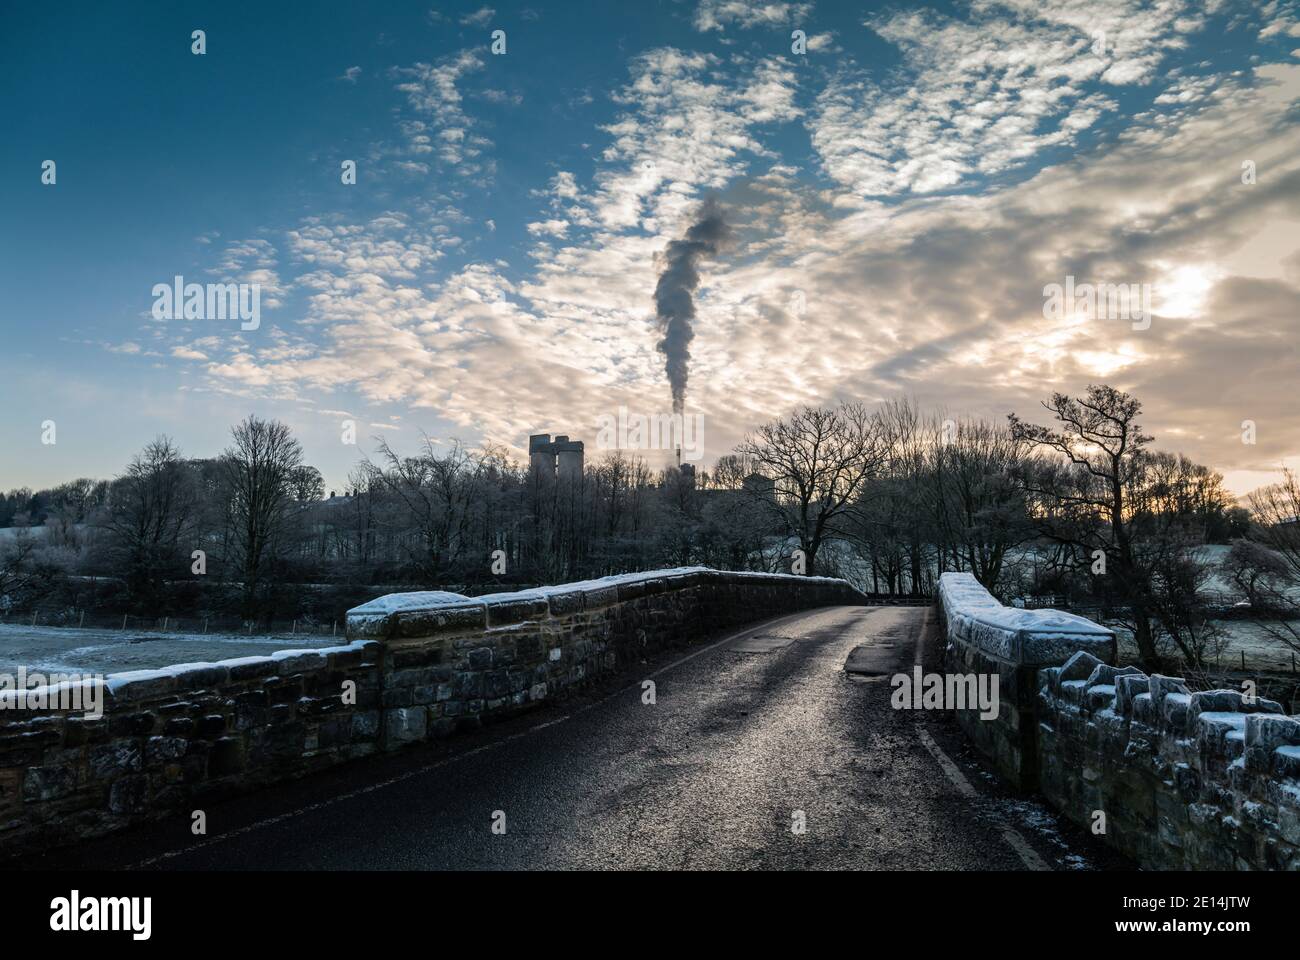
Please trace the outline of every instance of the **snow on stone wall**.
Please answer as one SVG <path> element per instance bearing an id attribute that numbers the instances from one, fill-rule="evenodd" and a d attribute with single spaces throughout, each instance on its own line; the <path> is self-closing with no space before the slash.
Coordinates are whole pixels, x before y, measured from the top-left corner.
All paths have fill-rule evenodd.
<path id="1" fill-rule="evenodd" d="M 947 636 L 972 644 L 990 655 L 1018 664 L 1030 665 L 1059 664 L 1076 651 L 1087 650 L 1102 659 L 1114 659 L 1115 639 L 1112 631 L 1080 616 L 1051 609 L 1022 609 L 1005 607 L 980 584 L 973 574 L 948 572 L 941 575 L 939 585 L 940 602 L 946 620 Z"/>
<path id="2" fill-rule="evenodd" d="M 947 638 L 947 669 L 965 673 L 998 672 L 1002 708 L 997 719 L 981 720 L 977 711 L 958 711 L 958 720 L 969 737 L 1018 788 L 1043 793 L 1062 813 L 1148 869 L 1300 870 L 1300 717 L 1285 716 L 1279 703 L 1228 689 L 1192 693 L 1184 680 L 1114 665 L 1114 639 L 1109 630 L 1080 617 L 1055 611 L 1006 609 L 968 574 L 947 573 L 940 578 L 938 598 Z"/>
<path id="3" fill-rule="evenodd" d="M 1035 703 L 1039 668 L 1064 663 L 1076 650 L 1085 649 L 1102 659 L 1114 660 L 1116 648 L 1113 632 L 1084 618 L 1052 609 L 1028 610 L 1004 607 L 969 573 L 942 573 L 937 594 L 946 640 L 945 661 L 951 673 L 997 676 L 1000 708 L 996 718 L 984 719 L 978 710 L 957 710 L 957 723 L 1011 783 L 1025 791 L 1036 787 L 1037 767 Z"/>
<path id="4" fill-rule="evenodd" d="M 437 591 L 388 594 L 347 611 L 348 636 L 361 637 L 408 635 L 467 627 L 486 627 L 516 623 L 524 616 L 561 616 L 586 608 L 596 608 L 645 595 L 705 585 L 743 585 L 796 586 L 803 591 L 815 588 L 841 593 L 847 586 L 852 595 L 850 602 L 861 602 L 861 596 L 841 579 L 739 571 L 719 571 L 697 566 L 637 572 L 505 593 L 490 594 L 472 598 L 459 594 Z"/>
<path id="5" fill-rule="evenodd" d="M 348 635 L 356 639 L 379 639 L 387 645 L 384 673 L 385 734 L 387 743 L 415 741 L 472 727 L 486 717 L 503 715 L 560 697 L 600 676 L 640 661 L 647 651 L 694 643 L 711 633 L 776 615 L 819 606 L 865 603 L 865 597 L 844 581 L 830 578 L 722 571 L 692 567 L 650 571 L 474 598 L 425 593 L 389 595 L 348 611 Z"/>
<path id="6" fill-rule="evenodd" d="M 1037 717 L 1040 790 L 1067 816 L 1091 830 L 1103 815 L 1105 840 L 1149 869 L 1300 870 L 1300 717 L 1285 715 L 1279 703 L 1226 689 L 1191 692 L 1183 679 L 1141 673 L 1136 667 L 1115 668 L 1082 651 L 1062 666 L 1041 670 Z"/>
<path id="7" fill-rule="evenodd" d="M 0 849 L 9 854 L 101 835 L 139 822 L 174 817 L 186 822 L 197 805 L 358 758 L 475 726 L 486 716 L 499 715 L 553 699 L 654 650 L 697 641 L 710 632 L 816 606 L 863 603 L 865 598 L 842 580 L 684 568 L 636 574 L 472 599 L 456 594 L 429 592 L 389 595 L 350 611 L 347 646 L 278 652 L 271 655 L 111 675 L 103 682 L 103 716 L 89 717 L 76 710 L 14 710 L 13 698 L 0 699 Z"/>
<path id="8" fill-rule="evenodd" d="M 380 746 L 379 664 L 382 646 L 371 641 L 330 648 L 282 651 L 269 655 L 108 675 L 102 685 L 102 715 L 69 709 L 15 709 L 9 700 L 0 714 L 0 848 L 10 852 L 72 842 L 164 816 L 187 817 L 196 805 L 247 790 L 259 784 L 295 777 L 376 752 Z"/>

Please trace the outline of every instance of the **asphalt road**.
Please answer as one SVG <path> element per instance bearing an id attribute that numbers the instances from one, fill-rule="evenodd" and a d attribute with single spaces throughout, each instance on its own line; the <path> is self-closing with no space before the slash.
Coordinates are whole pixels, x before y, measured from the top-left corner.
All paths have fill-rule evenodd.
<path id="1" fill-rule="evenodd" d="M 32 862 L 26 866 L 158 869 L 952 869 L 1105 868 L 1117 862 L 1037 803 L 1009 796 L 979 763 L 950 719 L 939 713 L 890 709 L 888 678 L 854 679 L 843 670 L 851 653 L 874 669 L 910 671 L 928 611 L 922 608 L 842 607 L 791 615 L 645 666 L 642 676 L 624 676 L 615 687 L 438 745 L 358 764 L 208 808 L 208 836 L 192 836 L 188 821 L 152 825 Z M 643 703 L 644 679 L 655 683 L 655 703 Z"/>

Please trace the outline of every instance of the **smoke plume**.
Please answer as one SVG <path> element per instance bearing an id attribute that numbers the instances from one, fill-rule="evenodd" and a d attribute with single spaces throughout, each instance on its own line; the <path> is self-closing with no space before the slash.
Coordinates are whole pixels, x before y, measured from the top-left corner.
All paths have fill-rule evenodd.
<path id="1" fill-rule="evenodd" d="M 663 337 L 656 346 L 666 357 L 666 370 L 672 393 L 674 413 L 682 413 L 686 393 L 690 355 L 689 348 L 694 335 L 693 322 L 696 314 L 693 295 L 700 282 L 698 267 L 700 259 L 717 255 L 728 234 L 728 228 L 720 205 L 711 198 L 705 200 L 683 239 L 670 241 L 662 255 L 663 265 L 654 294 L 657 316 Z"/>

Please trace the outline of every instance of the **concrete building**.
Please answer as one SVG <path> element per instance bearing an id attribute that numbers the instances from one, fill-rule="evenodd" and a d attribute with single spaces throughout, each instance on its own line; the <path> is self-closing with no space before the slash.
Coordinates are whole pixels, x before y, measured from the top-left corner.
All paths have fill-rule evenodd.
<path id="1" fill-rule="evenodd" d="M 743 479 L 743 488 L 748 494 L 771 501 L 776 501 L 775 481 L 756 472 L 750 474 Z"/>
<path id="2" fill-rule="evenodd" d="M 566 436 L 556 436 L 554 443 L 558 465 L 558 475 L 561 480 L 577 481 L 582 479 L 584 467 L 584 445 L 582 441 L 572 441 Z"/>
<path id="3" fill-rule="evenodd" d="M 556 470 L 555 457 L 549 433 L 529 436 L 529 449 L 530 471 L 544 478 L 554 478 Z"/>
<path id="4" fill-rule="evenodd" d="M 544 479 L 574 481 L 582 480 L 584 468 L 584 442 L 572 440 L 566 435 L 558 435 L 552 440 L 550 434 L 536 434 L 529 437 L 529 451 L 530 469 Z"/>

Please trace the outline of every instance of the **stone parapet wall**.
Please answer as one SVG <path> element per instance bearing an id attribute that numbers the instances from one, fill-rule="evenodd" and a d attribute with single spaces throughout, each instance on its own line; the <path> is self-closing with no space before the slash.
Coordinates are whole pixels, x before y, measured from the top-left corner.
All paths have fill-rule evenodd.
<path id="1" fill-rule="evenodd" d="M 1081 652 L 1060 667 L 1042 670 L 1038 697 L 1040 789 L 1067 817 L 1088 828 L 1104 821 L 1105 840 L 1149 869 L 1247 869 L 1300 870 L 1300 717 L 1287 717 L 1279 703 L 1228 689 L 1190 693 L 1183 679 L 1141 673 L 1135 666 L 1118 669 Z"/>
<path id="2" fill-rule="evenodd" d="M 968 575 L 944 574 L 938 596 L 940 619 L 946 633 L 945 665 L 952 672 L 997 672 L 1001 696 L 999 717 L 983 721 L 976 710 L 956 711 L 965 733 L 1013 784 L 1025 791 L 1039 791 L 1067 817 L 1148 869 L 1245 869 L 1300 870 L 1300 717 L 1285 716 L 1279 703 L 1228 689 L 1191 693 L 1184 680 L 1115 665 L 1114 637 L 1103 627 L 1058 611 L 1023 611 L 1004 608 Z"/>
<path id="3" fill-rule="evenodd" d="M 204 805 L 261 784 L 295 777 L 377 751 L 380 732 L 379 643 L 359 642 L 344 646 L 112 675 L 100 683 L 104 699 L 101 717 L 70 711 L 0 710 L 0 849 L 33 849 L 101 835 L 136 823 L 169 815 L 186 817 Z M 356 695 L 345 702 L 344 689 L 349 680 Z"/>
<path id="4" fill-rule="evenodd" d="M 1084 618 L 1054 610 L 1024 610 L 1005 607 L 969 573 L 942 573 L 937 592 L 938 609 L 946 640 L 945 661 L 949 673 L 998 676 L 999 712 L 995 719 L 982 719 L 978 709 L 955 710 L 958 723 L 1007 780 L 1021 790 L 1033 790 L 1037 781 L 1037 722 L 1035 716 L 1039 671 L 1046 665 L 1063 663 L 1074 651 L 1085 648 L 1106 659 L 1114 659 L 1115 639 L 1112 632 Z"/>
<path id="5" fill-rule="evenodd" d="M 76 841 L 163 817 L 189 818 L 208 803 L 269 783 L 291 779 L 364 756 L 451 733 L 567 694 L 599 676 L 636 663 L 648 653 L 697 641 L 713 632 L 812 607 L 864 603 L 863 596 L 843 581 L 822 578 L 719 572 L 698 567 L 645 573 L 472 599 L 452 594 L 393 594 L 349 612 L 347 646 L 119 674 L 103 680 L 103 715 L 93 719 L 77 711 L 0 709 L 0 849 L 9 854 Z"/>
<path id="6" fill-rule="evenodd" d="M 814 607 L 865 603 L 863 595 L 840 579 L 716 571 L 705 568 L 679 568 L 470 599 L 442 593 L 390 595 L 348 612 L 349 636 L 382 640 L 387 651 L 383 681 L 384 745 L 390 747 L 477 726 L 486 717 L 508 714 L 565 694 L 598 677 L 628 667 L 650 652 L 691 644 L 712 633 L 777 615 Z"/>

